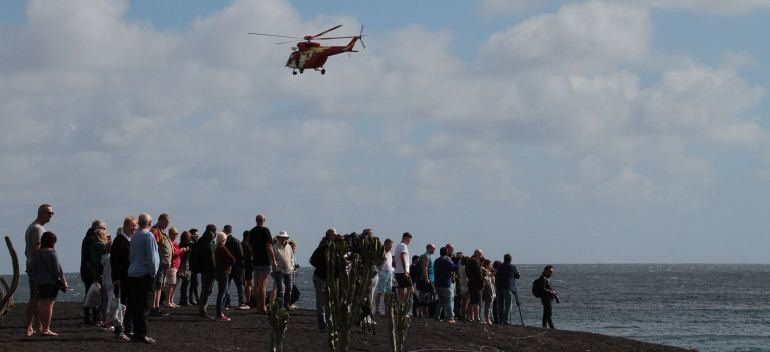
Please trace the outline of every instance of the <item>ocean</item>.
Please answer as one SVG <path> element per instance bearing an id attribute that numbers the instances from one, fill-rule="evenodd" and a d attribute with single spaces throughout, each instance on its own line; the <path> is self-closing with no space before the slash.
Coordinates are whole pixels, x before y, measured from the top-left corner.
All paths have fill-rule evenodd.
<path id="1" fill-rule="evenodd" d="M 625 337 L 637 340 L 695 349 L 706 352 L 770 351 L 770 265 L 684 264 L 618 264 L 572 265 L 557 265 L 552 281 L 559 293 L 561 303 L 554 306 L 554 321 L 557 328 Z M 531 294 L 531 284 L 542 269 L 542 265 L 518 265 L 522 275 L 519 285 L 522 316 L 526 325 L 540 326 L 541 304 Z M 302 293 L 299 304 L 300 308 L 315 309 L 311 268 L 300 268 L 299 287 Z M 68 274 L 68 280 L 74 289 L 60 297 L 59 301 L 79 301 L 83 299 L 84 289 L 76 274 Z M 26 301 L 28 295 L 26 278 L 22 278 L 15 297 L 17 301 Z M 518 310 L 514 310 L 514 321 L 520 321 Z"/>

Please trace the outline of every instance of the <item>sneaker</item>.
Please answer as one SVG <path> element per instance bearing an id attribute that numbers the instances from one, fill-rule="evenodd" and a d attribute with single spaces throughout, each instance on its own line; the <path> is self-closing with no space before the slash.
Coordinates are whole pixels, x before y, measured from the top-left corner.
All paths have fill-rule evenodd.
<path id="1" fill-rule="evenodd" d="M 205 311 L 199 311 L 198 315 L 199 317 L 211 320 L 213 320 L 213 318 L 210 314 L 209 316 Z"/>
<path id="2" fill-rule="evenodd" d="M 154 339 L 150 337 L 144 336 L 146 337 L 142 337 L 132 338 L 131 341 L 134 342 L 150 344 L 155 344 L 157 341 Z"/>
<path id="3" fill-rule="evenodd" d="M 232 320 L 228 317 L 222 314 L 222 316 L 221 314 L 218 319 L 219 321 L 223 321 L 227 322 Z"/>
<path id="4" fill-rule="evenodd" d="M 251 309 L 251 307 L 245 304 L 241 304 L 238 308 L 240 310 L 247 310 Z"/>
<path id="5" fill-rule="evenodd" d="M 124 333 L 119 333 L 121 334 L 117 334 L 116 337 L 125 341 L 129 341 L 132 339 L 129 336 Z"/>

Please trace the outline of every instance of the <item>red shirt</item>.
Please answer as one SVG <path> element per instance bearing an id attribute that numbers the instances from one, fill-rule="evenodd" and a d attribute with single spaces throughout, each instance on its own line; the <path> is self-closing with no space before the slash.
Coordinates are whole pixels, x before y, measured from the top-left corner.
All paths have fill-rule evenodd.
<path id="1" fill-rule="evenodd" d="M 176 269 L 180 268 L 182 251 L 179 246 L 179 243 L 175 242 L 173 242 L 173 251 L 171 263 L 171 267 Z"/>

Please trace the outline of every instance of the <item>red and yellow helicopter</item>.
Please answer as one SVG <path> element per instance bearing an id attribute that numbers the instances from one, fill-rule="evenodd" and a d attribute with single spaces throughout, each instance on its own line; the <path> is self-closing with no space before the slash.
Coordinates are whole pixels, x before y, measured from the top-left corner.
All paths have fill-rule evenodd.
<path id="1" fill-rule="evenodd" d="M 341 24 L 314 35 L 307 35 L 301 38 L 299 37 L 262 33 L 256 33 L 252 32 L 247 34 L 284 38 L 300 39 L 305 41 L 296 44 L 296 47 L 292 47 L 292 52 L 285 66 L 291 68 L 294 75 L 299 71 L 300 75 L 306 69 L 313 69 L 321 72 L 322 76 L 326 71 L 323 66 L 326 62 L 329 56 L 331 56 L 346 52 L 358 52 L 353 48 L 358 40 L 364 48 L 365 48 L 363 41 L 363 25 L 358 36 L 321 37 L 324 35 L 343 26 Z M 340 39 L 345 39 L 352 38 L 350 42 L 344 46 L 322 46 L 318 43 L 313 41 Z M 282 44 L 291 43 L 294 41 L 278 42 L 277 44 Z"/>

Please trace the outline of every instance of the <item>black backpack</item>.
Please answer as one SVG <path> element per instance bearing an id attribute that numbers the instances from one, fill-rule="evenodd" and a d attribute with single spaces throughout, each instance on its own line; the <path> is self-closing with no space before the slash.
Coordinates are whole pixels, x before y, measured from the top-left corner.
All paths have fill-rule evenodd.
<path id="1" fill-rule="evenodd" d="M 543 276 L 538 277 L 540 278 L 534 280 L 532 286 L 532 295 L 538 298 L 542 298 L 543 297 L 545 292 L 544 288 L 545 284 Z"/>

